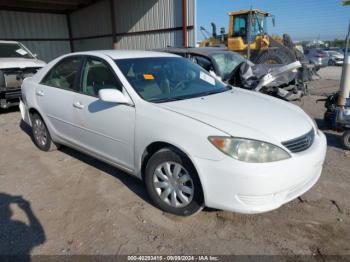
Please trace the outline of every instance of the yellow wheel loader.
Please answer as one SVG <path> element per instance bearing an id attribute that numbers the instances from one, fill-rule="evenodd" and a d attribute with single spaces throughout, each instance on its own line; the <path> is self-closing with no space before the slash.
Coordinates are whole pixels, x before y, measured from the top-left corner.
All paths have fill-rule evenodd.
<path id="1" fill-rule="evenodd" d="M 275 23 L 275 17 L 269 13 L 256 9 L 250 9 L 229 13 L 229 22 L 228 33 L 225 33 L 225 29 L 221 27 L 221 34 L 217 36 L 215 23 L 212 23 L 212 27 L 213 31 L 211 36 L 201 42 L 199 47 L 218 46 L 226 46 L 229 50 L 237 52 L 247 57 L 248 59 L 257 64 L 288 64 L 299 60 L 302 64 L 304 69 L 304 76 L 305 80 L 311 80 L 312 76 L 316 72 L 315 68 L 310 65 L 308 60 L 303 53 L 298 50 L 293 43 L 289 35 L 285 34 L 281 37 L 276 36 L 274 37 L 269 36 L 267 32 L 267 18 L 271 16 L 273 26 Z M 202 27 L 201 28 L 202 33 L 206 32 L 208 37 L 208 32 Z"/>

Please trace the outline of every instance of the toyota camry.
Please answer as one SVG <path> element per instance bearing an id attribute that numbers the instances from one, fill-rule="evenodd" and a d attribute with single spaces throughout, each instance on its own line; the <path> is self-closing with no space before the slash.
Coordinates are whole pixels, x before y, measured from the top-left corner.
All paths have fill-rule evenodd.
<path id="1" fill-rule="evenodd" d="M 228 86 L 191 61 L 172 54 L 159 52 L 110 50 L 74 53 L 57 58 L 32 77 L 25 79 L 22 86 L 22 100 L 20 104 L 22 118 L 32 127 L 34 144 L 40 149 L 47 152 L 61 145 L 69 146 L 90 155 L 137 177 L 142 180 L 150 197 L 156 206 L 167 212 L 185 216 L 193 214 L 201 210 L 204 206 L 241 213 L 257 213 L 273 210 L 303 194 L 313 186 L 320 177 L 326 151 L 326 139 L 313 120 L 299 107 L 266 95 Z"/>

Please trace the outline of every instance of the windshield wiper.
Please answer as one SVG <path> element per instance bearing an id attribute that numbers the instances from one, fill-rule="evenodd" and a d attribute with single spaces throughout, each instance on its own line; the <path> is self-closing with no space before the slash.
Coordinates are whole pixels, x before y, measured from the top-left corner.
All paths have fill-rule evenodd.
<path id="1" fill-rule="evenodd" d="M 170 98 L 159 99 L 149 100 L 149 102 L 160 103 L 166 102 L 177 101 L 181 100 L 188 99 L 205 96 L 209 95 L 214 94 L 225 92 L 229 90 L 232 90 L 232 87 L 228 85 L 225 87 L 228 89 L 224 90 L 216 90 L 208 91 L 196 94 L 191 95 L 187 95 Z"/>
<path id="2" fill-rule="evenodd" d="M 188 97 L 183 96 L 181 97 L 168 98 L 158 99 L 154 99 L 148 100 L 149 102 L 160 103 L 175 101 L 182 100 L 188 98 Z"/>
<path id="3" fill-rule="evenodd" d="M 198 97 L 203 96 L 204 96 L 220 93 L 225 92 L 232 89 L 232 87 L 228 85 L 225 87 L 228 89 L 224 90 L 214 90 L 201 93 L 197 95 Z"/>

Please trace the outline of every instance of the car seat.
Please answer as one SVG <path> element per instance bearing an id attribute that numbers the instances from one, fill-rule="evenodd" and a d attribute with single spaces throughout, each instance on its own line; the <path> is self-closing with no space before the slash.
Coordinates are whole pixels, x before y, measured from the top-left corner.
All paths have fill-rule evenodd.
<path id="1" fill-rule="evenodd" d="M 130 83 L 141 96 L 146 100 L 151 99 L 157 97 L 161 97 L 165 93 L 171 89 L 167 86 L 166 81 L 162 81 L 160 74 L 156 73 L 154 69 L 148 69 L 148 65 L 143 63 L 135 63 L 132 68 L 133 76 L 129 78 Z M 150 75 L 152 75 L 154 79 L 145 79 L 145 74 L 149 74 L 149 72 L 154 72 Z"/>
<path id="2" fill-rule="evenodd" d="M 97 96 L 99 91 L 98 90 L 111 88 L 112 89 L 118 89 L 118 86 L 116 86 L 116 80 L 115 80 L 113 75 L 107 67 L 103 65 L 99 65 L 97 66 L 93 66 L 89 68 L 87 78 L 85 92 L 86 93 L 90 95 Z"/>

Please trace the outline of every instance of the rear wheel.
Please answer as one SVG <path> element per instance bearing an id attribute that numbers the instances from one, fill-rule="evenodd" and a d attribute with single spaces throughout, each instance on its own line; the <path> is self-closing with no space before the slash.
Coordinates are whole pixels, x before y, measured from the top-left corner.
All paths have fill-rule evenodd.
<path id="1" fill-rule="evenodd" d="M 280 49 L 270 49 L 264 52 L 255 59 L 255 63 L 260 64 L 288 64 L 294 62 L 295 60 L 290 53 L 284 50 Z"/>
<path id="2" fill-rule="evenodd" d="M 52 140 L 48 130 L 42 118 L 37 114 L 33 114 L 31 118 L 32 122 L 32 131 L 33 139 L 35 144 L 40 150 L 45 151 L 52 151 L 56 149 L 58 149 Z"/>
<path id="3" fill-rule="evenodd" d="M 342 137 L 342 143 L 344 147 L 348 150 L 350 150 L 350 131 L 345 131 Z"/>
<path id="4" fill-rule="evenodd" d="M 177 215 L 186 216 L 192 215 L 200 211 L 204 206 L 203 195 L 201 185 L 197 173 L 189 159 L 181 153 L 169 148 L 165 148 L 158 151 L 150 158 L 147 164 L 145 174 L 145 184 L 149 195 L 155 204 L 157 206 L 166 212 L 172 213 Z"/>

